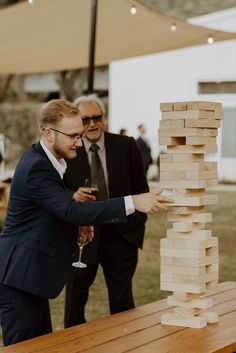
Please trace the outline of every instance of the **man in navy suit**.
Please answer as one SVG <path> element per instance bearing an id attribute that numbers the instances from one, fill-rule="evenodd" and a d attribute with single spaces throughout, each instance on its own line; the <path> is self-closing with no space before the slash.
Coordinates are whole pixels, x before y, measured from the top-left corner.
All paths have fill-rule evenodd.
<path id="1" fill-rule="evenodd" d="M 48 299 L 56 297 L 62 289 L 70 271 L 73 250 L 76 242 L 78 225 L 107 224 L 127 222 L 127 215 L 136 211 L 156 213 L 162 208 L 167 200 L 156 191 L 139 195 L 124 197 L 108 200 L 104 202 L 77 202 L 66 190 L 62 179 L 66 168 L 65 158 L 72 159 L 76 157 L 76 150 L 81 144 L 84 129 L 77 107 L 64 100 L 53 100 L 46 105 L 42 111 L 39 123 L 42 134 L 40 142 L 30 148 L 23 156 L 17 166 L 11 187 L 7 216 L 3 230 L 0 236 L 0 318 L 3 334 L 3 343 L 7 345 L 48 333 L 52 331 Z"/>
<path id="2" fill-rule="evenodd" d="M 149 190 L 142 164 L 142 158 L 135 141 L 132 137 L 122 136 L 104 131 L 104 121 L 105 109 L 103 103 L 94 95 L 80 96 L 74 103 L 79 108 L 85 132 L 83 140 L 83 147 L 79 148 L 75 159 L 68 161 L 67 170 L 64 178 L 66 186 L 73 191 L 78 190 L 77 195 L 79 200 L 103 200 L 109 197 L 119 197 L 131 194 L 143 193 Z M 132 289 L 132 281 L 138 261 L 138 248 L 142 248 L 145 228 L 146 214 L 136 212 L 129 216 L 127 224 L 112 224 L 95 227 L 95 236 L 93 241 L 83 249 L 83 259 L 89 265 L 82 270 L 78 268 L 73 268 L 66 287 L 65 310 L 65 328 L 85 322 L 85 307 L 89 294 L 90 287 L 95 279 L 99 264 L 102 268 L 108 291 L 110 311 L 112 315 L 135 307 Z M 101 167 L 103 171 L 107 191 L 105 197 L 98 192 L 96 197 L 87 194 L 84 185 L 84 181 L 93 179 L 92 163 L 93 153 L 90 149 L 95 143 L 98 147 L 98 154 L 101 161 Z"/>

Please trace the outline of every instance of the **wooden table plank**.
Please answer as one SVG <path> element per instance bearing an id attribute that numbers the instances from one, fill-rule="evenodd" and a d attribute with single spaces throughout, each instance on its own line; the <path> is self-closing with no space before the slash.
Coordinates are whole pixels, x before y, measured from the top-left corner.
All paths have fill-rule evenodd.
<path id="1" fill-rule="evenodd" d="M 217 324 L 208 325 L 206 328 L 200 329 L 186 329 L 164 338 L 147 344 L 129 351 L 129 353 L 155 353 L 159 352 L 164 353 L 180 353 L 184 352 L 193 353 L 199 353 L 232 352 L 236 351 L 236 342 L 235 338 L 236 326 L 236 312 L 232 312 L 222 316 Z M 89 350 L 85 353 L 91 353 Z M 191 345 L 188 343 L 191 342 Z"/>
<path id="2" fill-rule="evenodd" d="M 170 307 L 166 303 L 165 299 L 160 301 L 105 318 L 100 319 L 51 334 L 43 336 L 0 349 L 0 353 L 31 353 L 35 352 L 46 353 L 74 353 L 78 352 L 97 353 L 109 352 L 116 353 L 121 353 L 142 348 L 147 345 L 151 347 L 156 345 L 158 341 L 161 342 L 169 337 L 175 337 L 172 335 L 179 335 L 181 331 L 192 330 L 181 327 L 160 325 L 160 318 L 163 313 L 169 311 Z M 222 317 L 234 310 L 236 313 L 236 304 L 234 300 L 236 296 L 236 284 L 232 282 L 226 282 L 221 284 L 216 288 L 212 289 L 207 292 L 206 296 L 212 296 L 215 310 L 219 312 Z M 145 352 L 149 352 L 149 349 Z"/>

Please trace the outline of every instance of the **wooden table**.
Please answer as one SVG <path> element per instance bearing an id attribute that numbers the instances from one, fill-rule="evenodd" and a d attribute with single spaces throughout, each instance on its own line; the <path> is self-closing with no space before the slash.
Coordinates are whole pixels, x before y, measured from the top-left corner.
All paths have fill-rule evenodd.
<path id="1" fill-rule="evenodd" d="M 79 352 L 94 353 L 122 353 L 126 352 L 133 353 L 198 353 L 223 352 L 227 353 L 236 351 L 236 282 L 224 282 L 217 288 L 208 291 L 207 296 L 212 296 L 214 304 L 214 310 L 218 312 L 220 316 L 219 322 L 215 324 L 209 324 L 207 328 L 197 329 L 160 325 L 160 316 L 171 309 L 167 308 L 166 300 L 161 300 L 121 313 L 67 329 L 33 339 L 0 349 L 0 353 L 30 353 L 34 352 L 47 353 L 75 353 Z"/>

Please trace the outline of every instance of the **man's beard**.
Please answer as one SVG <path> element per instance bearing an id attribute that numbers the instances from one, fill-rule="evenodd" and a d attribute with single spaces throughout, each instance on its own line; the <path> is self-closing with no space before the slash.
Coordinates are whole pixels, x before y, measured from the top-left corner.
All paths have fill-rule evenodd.
<path id="1" fill-rule="evenodd" d="M 69 153 L 65 153 L 67 152 L 64 150 L 55 143 L 54 144 L 53 148 L 55 152 L 59 158 L 68 159 L 74 159 L 76 156 L 77 154 L 75 149 L 75 154 L 73 156 Z"/>

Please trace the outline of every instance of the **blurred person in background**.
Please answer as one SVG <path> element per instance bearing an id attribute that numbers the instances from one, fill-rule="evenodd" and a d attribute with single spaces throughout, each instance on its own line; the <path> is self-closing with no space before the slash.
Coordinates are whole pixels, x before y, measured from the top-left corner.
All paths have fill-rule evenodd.
<path id="1" fill-rule="evenodd" d="M 144 172 L 147 173 L 149 167 L 153 162 L 151 154 L 151 149 L 147 136 L 146 132 L 146 128 L 144 124 L 139 124 L 137 128 L 138 128 L 139 134 L 140 134 L 136 141 L 138 147 L 141 153 L 143 164 Z"/>

